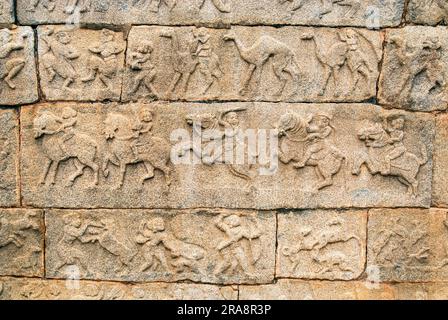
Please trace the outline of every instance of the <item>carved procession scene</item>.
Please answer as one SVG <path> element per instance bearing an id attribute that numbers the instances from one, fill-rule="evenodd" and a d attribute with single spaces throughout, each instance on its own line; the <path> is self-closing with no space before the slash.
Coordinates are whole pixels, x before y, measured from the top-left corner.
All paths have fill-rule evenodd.
<path id="1" fill-rule="evenodd" d="M 181 25 L 201 23 L 216 26 L 226 24 L 259 25 L 259 24 L 272 25 L 290 24 L 295 25 L 345 25 L 372 28 L 398 26 L 403 14 L 404 0 L 265 0 L 127 0 L 17 0 L 18 20 L 26 24 L 46 24 L 72 22 L 80 22 L 90 24 L 101 22 L 107 22 L 111 24 L 142 24 Z"/>
<path id="2" fill-rule="evenodd" d="M 44 235 L 43 216 L 42 212 L 37 210 L 15 209 L 0 209 L 0 276 L 14 275 L 27 276 L 43 276 L 43 245 Z"/>
<path id="3" fill-rule="evenodd" d="M 383 205 L 388 204 L 427 207 L 430 188 L 432 161 L 432 141 L 434 137 L 434 122 L 431 115 L 416 117 L 411 113 L 391 111 L 387 112 L 364 105 L 277 105 L 274 113 L 269 104 L 263 103 L 247 106 L 242 103 L 207 105 L 170 104 L 166 103 L 117 105 L 116 106 L 68 104 L 36 106 L 23 113 L 23 150 L 36 156 L 22 158 L 24 203 L 35 204 L 45 202 L 47 206 L 79 207 L 83 203 L 92 206 L 127 205 L 137 208 L 146 208 L 161 204 L 175 207 L 182 203 L 185 208 L 199 207 L 211 205 L 262 209 L 295 206 L 312 209 L 317 206 L 340 207 Z M 207 196 L 188 192 L 193 184 L 199 190 L 210 192 Z M 283 192 L 274 198 L 268 196 L 281 184 Z M 116 197 L 117 192 L 127 197 Z"/>
<path id="4" fill-rule="evenodd" d="M 49 276 L 53 278 L 62 278 L 76 268 L 82 279 L 120 280 L 124 278 L 129 281 L 170 281 L 187 280 L 206 282 L 231 283 L 268 281 L 273 278 L 273 271 L 275 244 L 275 217 L 271 214 L 260 216 L 254 213 L 217 212 L 209 211 L 179 213 L 130 211 L 121 210 L 112 212 L 89 211 L 68 213 L 53 211 L 49 213 L 48 233 L 49 239 L 47 260 Z"/>
<path id="5" fill-rule="evenodd" d="M 381 40 L 378 33 L 356 29 L 332 29 L 286 28 L 274 29 L 263 27 L 234 27 L 230 30 L 180 27 L 133 27 L 128 38 L 128 47 L 127 62 L 123 88 L 123 100 L 130 101 L 141 99 L 145 101 L 159 100 L 215 100 L 270 101 L 364 101 L 376 95 L 376 82 L 379 75 L 378 66 L 381 55 Z"/>
<path id="6" fill-rule="evenodd" d="M 383 65 L 379 89 L 379 99 L 381 104 L 418 111 L 446 110 L 448 106 L 448 35 L 445 28 L 416 27 L 411 26 L 398 30 L 391 30 L 386 33 L 385 59 Z"/>
<path id="7" fill-rule="evenodd" d="M 374 210 L 369 220 L 368 265 L 377 267 L 382 281 L 440 281 L 446 278 L 448 267 L 448 248 L 447 244 L 448 234 L 448 216 L 446 210 L 438 209 L 425 210 L 411 209 L 403 209 L 401 210 Z"/>
<path id="8" fill-rule="evenodd" d="M 49 100 L 71 100 L 88 101 L 119 100 L 121 93 L 122 74 L 124 65 L 124 54 L 126 47 L 122 32 L 117 32 L 107 29 L 97 30 L 77 29 L 73 30 L 66 26 L 39 26 L 38 31 L 40 64 L 39 62 L 40 82 L 44 96 Z"/>
<path id="9" fill-rule="evenodd" d="M 296 278 L 339 280 L 349 280 L 358 278 L 362 272 L 365 264 L 366 227 L 367 217 L 366 213 L 358 211 L 338 213 L 321 211 L 294 213 L 279 216 L 278 251 L 277 273 L 282 277 Z"/>

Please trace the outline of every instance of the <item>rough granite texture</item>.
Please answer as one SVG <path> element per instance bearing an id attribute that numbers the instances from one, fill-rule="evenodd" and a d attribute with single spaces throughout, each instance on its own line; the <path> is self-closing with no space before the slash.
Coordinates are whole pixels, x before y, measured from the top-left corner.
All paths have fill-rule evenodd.
<path id="1" fill-rule="evenodd" d="M 448 299 L 448 27 L 447 0 L 0 0 L 0 300 L 188 300 L 339 299 L 362 300 Z"/>

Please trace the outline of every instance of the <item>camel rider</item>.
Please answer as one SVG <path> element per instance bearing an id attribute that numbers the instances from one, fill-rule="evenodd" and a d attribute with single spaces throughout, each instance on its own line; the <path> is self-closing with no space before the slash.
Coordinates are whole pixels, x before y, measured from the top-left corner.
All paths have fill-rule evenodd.
<path id="1" fill-rule="evenodd" d="M 13 41 L 13 33 L 8 29 L 2 29 L 0 32 L 0 80 L 4 80 L 10 89 L 15 89 L 16 85 L 12 81 L 22 70 L 25 66 L 25 62 L 22 58 L 18 58 L 10 57 L 13 52 L 16 51 L 23 50 L 25 47 L 24 39 L 28 36 L 25 34 L 22 35 L 20 41 Z"/>
<path id="2" fill-rule="evenodd" d="M 65 147 L 65 142 L 71 139 L 75 136 L 75 131 L 74 126 L 76 125 L 77 121 L 77 112 L 71 108 L 67 107 L 63 109 L 62 116 L 62 121 L 61 126 L 59 130 L 60 131 L 65 132 L 59 140 L 59 143 L 62 150 L 66 153 L 67 153 L 67 151 Z"/>
<path id="3" fill-rule="evenodd" d="M 382 173 L 384 175 L 389 175 L 391 170 L 391 161 L 398 158 L 404 154 L 407 150 L 403 143 L 404 135 L 404 130 L 403 132 L 405 122 L 404 118 L 400 116 L 390 119 L 390 126 L 388 121 L 386 119 L 386 130 L 390 137 L 388 142 L 394 147 L 385 157 L 384 162 L 385 167 Z"/>
<path id="4" fill-rule="evenodd" d="M 307 129 L 308 135 L 306 139 L 305 150 L 304 154 L 301 161 L 294 165 L 295 168 L 301 168 L 305 167 L 307 163 L 311 158 L 315 154 L 325 149 L 326 145 L 325 139 L 331 135 L 334 130 L 330 124 L 331 119 L 328 115 L 320 114 L 313 117 L 309 123 Z"/>

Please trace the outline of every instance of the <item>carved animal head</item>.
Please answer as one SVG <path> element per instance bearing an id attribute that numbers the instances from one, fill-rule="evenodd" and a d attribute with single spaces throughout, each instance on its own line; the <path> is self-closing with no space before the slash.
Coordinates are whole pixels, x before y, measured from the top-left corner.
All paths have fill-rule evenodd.
<path id="1" fill-rule="evenodd" d="M 306 135 L 306 131 L 307 121 L 304 120 L 296 114 L 289 112 L 280 117 L 277 127 L 278 132 L 279 136 L 283 136 L 287 134 L 289 132 L 301 132 Z"/>
<path id="2" fill-rule="evenodd" d="M 44 134 L 58 133 L 57 132 L 60 126 L 58 121 L 58 117 L 57 117 L 53 114 L 52 113 L 47 111 L 43 111 L 34 119 L 33 126 L 35 134 L 35 138 L 37 139 L 41 138 Z"/>
<path id="3" fill-rule="evenodd" d="M 128 118 L 122 115 L 118 114 L 109 114 L 104 122 L 104 130 L 103 132 L 107 140 L 113 139 L 115 138 L 119 130 L 122 129 L 129 128 L 130 126 L 130 122 Z"/>
<path id="4" fill-rule="evenodd" d="M 386 132 L 383 127 L 380 123 L 375 123 L 361 129 L 358 133 L 358 138 L 363 141 L 364 141 L 366 146 L 369 147 L 383 147 L 388 144 L 385 140 Z"/>

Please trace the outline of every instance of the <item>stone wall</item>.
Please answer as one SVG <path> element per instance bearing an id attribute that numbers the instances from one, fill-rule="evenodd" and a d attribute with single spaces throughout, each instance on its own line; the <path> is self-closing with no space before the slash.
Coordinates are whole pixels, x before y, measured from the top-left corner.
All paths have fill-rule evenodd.
<path id="1" fill-rule="evenodd" d="M 445 164 L 448 159 L 448 117 L 448 29 L 448 8 L 446 0 L 318 0 L 0 0 L 0 299 L 447 299 L 448 293 L 448 179 Z"/>

